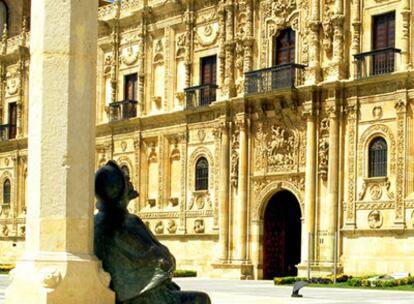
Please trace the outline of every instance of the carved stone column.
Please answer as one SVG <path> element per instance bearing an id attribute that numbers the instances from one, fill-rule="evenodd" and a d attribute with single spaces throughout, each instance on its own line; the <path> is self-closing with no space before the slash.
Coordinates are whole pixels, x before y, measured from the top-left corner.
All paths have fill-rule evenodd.
<path id="1" fill-rule="evenodd" d="M 335 68 L 335 74 L 333 80 L 340 80 L 345 77 L 344 64 L 344 35 L 345 37 L 344 28 L 344 16 L 341 9 L 339 12 L 336 12 L 332 19 L 334 31 L 333 40 L 333 64 Z M 342 3 L 342 0 L 336 2 Z"/>
<path id="2" fill-rule="evenodd" d="M 32 5 L 30 88 L 29 133 L 28 152 L 29 157 L 28 184 L 29 201 L 26 220 L 27 224 L 26 245 L 23 256 L 18 260 L 14 273 L 13 280 L 6 292 L 6 304 L 24 303 L 39 304 L 56 303 L 63 304 L 70 303 L 85 304 L 94 303 L 111 304 L 115 303 L 115 294 L 109 289 L 110 277 L 101 268 L 100 263 L 93 254 L 93 221 L 95 144 L 97 27 L 97 1 L 79 1 L 33 0 Z"/>
<path id="3" fill-rule="evenodd" d="M 320 22 L 317 20 L 311 20 L 308 25 L 310 29 L 309 34 L 309 64 L 308 73 L 305 82 L 307 84 L 313 84 L 317 83 L 320 79 L 320 71 L 321 69 L 319 55 L 320 57 L 320 49 L 319 32 Z"/>
<path id="4" fill-rule="evenodd" d="M 119 48 L 120 44 L 119 25 L 119 18 L 120 14 L 121 6 L 120 0 L 116 0 L 114 3 L 115 7 L 115 15 L 114 20 L 112 27 L 112 38 L 111 42 L 113 57 L 111 72 L 110 77 L 111 75 L 111 102 L 116 102 L 118 97 L 118 83 L 119 61 L 120 52 Z"/>
<path id="5" fill-rule="evenodd" d="M 219 222 L 219 233 L 220 255 L 220 260 L 225 263 L 229 257 L 229 173 L 229 152 L 230 148 L 229 131 L 228 125 L 226 121 L 220 121 L 221 143 L 221 155 L 220 178 L 220 195 Z"/>
<path id="6" fill-rule="evenodd" d="M 309 243 L 315 232 L 315 203 L 316 169 L 316 148 L 317 150 L 316 141 L 316 124 L 315 119 L 314 106 L 312 101 L 308 101 L 305 105 L 304 117 L 306 118 L 306 161 L 305 184 L 305 225 L 308 236 L 306 239 L 306 246 L 302 249 L 307 252 L 307 256 L 306 261 L 310 256 L 311 262 L 313 259 L 313 243 Z M 309 260 L 305 263 L 309 263 Z"/>
<path id="7" fill-rule="evenodd" d="M 144 93 L 145 79 L 145 63 L 146 41 L 146 25 L 142 24 L 141 32 L 139 35 L 139 42 L 138 65 L 138 95 L 137 115 L 138 117 L 142 116 L 145 112 L 145 97 Z M 143 17 L 143 23 L 145 22 Z"/>
<path id="8" fill-rule="evenodd" d="M 225 18 L 225 14 L 226 16 L 224 2 L 225 1 L 221 1 L 218 8 L 218 19 L 219 29 L 220 41 L 218 55 L 218 76 L 217 80 L 218 82 L 219 90 L 222 90 L 222 87 L 224 83 L 225 75 L 225 47 L 226 37 Z"/>
<path id="9" fill-rule="evenodd" d="M 327 224 L 328 239 L 326 240 L 333 243 L 324 246 L 328 252 L 326 256 L 329 260 L 324 262 L 332 263 L 334 260 L 335 245 L 334 240 L 334 236 L 338 229 L 338 188 L 339 150 L 339 121 L 338 108 L 335 101 L 332 101 L 332 105 L 328 105 L 327 111 L 329 115 L 329 145 L 327 191 L 327 203 L 324 212 L 328 217 Z"/>
<path id="10" fill-rule="evenodd" d="M 238 223 L 236 237 L 237 235 L 236 244 L 236 259 L 243 262 L 246 258 L 247 214 L 247 202 L 248 198 L 247 194 L 248 172 L 248 148 L 247 133 L 248 123 L 244 114 L 242 114 L 236 118 L 236 125 L 239 129 L 239 142 L 240 146 L 239 157 L 239 165 L 238 188 L 237 212 L 236 214 L 237 218 L 236 222 Z"/>
<path id="11" fill-rule="evenodd" d="M 352 25 L 353 30 L 352 32 L 353 36 L 352 37 L 352 53 L 354 54 L 358 54 L 361 52 L 360 45 L 361 28 L 360 7 L 360 0 L 356 0 L 353 2 L 352 9 L 353 16 Z M 352 77 L 356 79 L 357 67 L 357 62 L 353 56 L 352 60 L 353 64 Z"/>
<path id="12" fill-rule="evenodd" d="M 235 48 L 234 31 L 234 5 L 233 0 L 228 0 L 225 5 L 226 15 L 226 31 L 225 54 L 225 76 L 223 92 L 227 97 L 231 97 L 235 96 L 235 77 L 234 72 L 235 68 L 234 59 L 235 58 L 234 53 Z"/>

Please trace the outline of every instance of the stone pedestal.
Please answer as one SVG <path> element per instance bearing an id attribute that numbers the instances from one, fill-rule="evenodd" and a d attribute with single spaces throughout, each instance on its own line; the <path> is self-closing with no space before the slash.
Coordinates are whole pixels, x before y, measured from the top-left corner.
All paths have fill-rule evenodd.
<path id="1" fill-rule="evenodd" d="M 100 262 L 93 256 L 93 223 L 94 193 L 93 189 L 95 138 L 95 111 L 97 28 L 97 1 L 83 1 L 33 0 L 32 5 L 30 91 L 28 159 L 28 196 L 26 248 L 13 273 L 14 278 L 6 293 L 6 303 L 36 304 L 41 303 L 113 304 L 115 300 L 114 293 L 108 288 L 110 279 L 108 275 L 101 270 Z"/>

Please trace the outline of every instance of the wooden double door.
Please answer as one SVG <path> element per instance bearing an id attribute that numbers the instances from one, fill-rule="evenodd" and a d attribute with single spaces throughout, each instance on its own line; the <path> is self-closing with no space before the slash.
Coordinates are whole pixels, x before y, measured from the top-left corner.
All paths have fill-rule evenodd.
<path id="1" fill-rule="evenodd" d="M 274 195 L 270 200 L 266 208 L 264 218 L 263 251 L 263 279 L 272 279 L 275 277 L 292 276 L 297 275 L 296 265 L 300 263 L 301 241 L 301 213 L 298 201 L 294 195 L 287 191 L 281 191 Z"/>

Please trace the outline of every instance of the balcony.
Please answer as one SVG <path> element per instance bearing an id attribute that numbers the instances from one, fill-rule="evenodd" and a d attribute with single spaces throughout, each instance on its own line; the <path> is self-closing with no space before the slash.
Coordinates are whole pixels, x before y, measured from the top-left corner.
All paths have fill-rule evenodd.
<path id="1" fill-rule="evenodd" d="M 14 139 L 16 136 L 16 126 L 13 124 L 1 124 L 0 127 L 0 141 L 6 141 L 12 139 Z"/>
<path id="2" fill-rule="evenodd" d="M 390 47 L 390 48 L 379 49 L 374 51 L 366 52 L 354 55 L 356 63 L 355 72 L 355 79 L 362 79 L 378 75 L 391 74 L 396 70 L 396 66 L 397 60 L 396 61 L 397 54 L 401 53 L 400 49 Z"/>
<path id="3" fill-rule="evenodd" d="M 216 84 L 206 84 L 202 85 L 196 86 L 184 89 L 186 101 L 186 107 L 187 109 L 205 106 L 209 106 L 212 102 L 216 101 L 216 91 L 218 87 Z"/>
<path id="4" fill-rule="evenodd" d="M 121 101 L 115 102 L 109 104 L 110 110 L 110 120 L 113 121 L 125 120 L 136 117 L 137 113 L 137 101 L 133 100 L 125 100 Z"/>
<path id="5" fill-rule="evenodd" d="M 245 73 L 245 95 L 247 96 L 274 91 L 275 90 L 282 89 L 293 88 L 302 84 L 304 80 L 304 71 L 305 65 L 291 63 L 289 64 L 284 64 Z"/>

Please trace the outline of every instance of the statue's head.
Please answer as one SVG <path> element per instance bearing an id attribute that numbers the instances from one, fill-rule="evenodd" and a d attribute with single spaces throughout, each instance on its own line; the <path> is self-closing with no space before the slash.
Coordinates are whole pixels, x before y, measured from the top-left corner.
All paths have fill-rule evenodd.
<path id="1" fill-rule="evenodd" d="M 132 185 L 129 181 L 125 175 L 123 171 L 116 163 L 117 162 L 111 160 L 107 162 L 104 166 L 98 169 L 95 175 L 95 190 L 96 196 L 99 202 L 107 207 L 127 208 L 128 201 L 138 196 L 138 194 L 134 189 Z"/>

